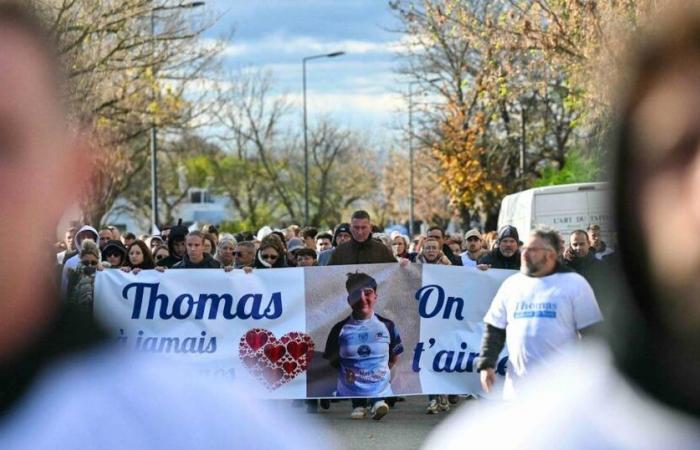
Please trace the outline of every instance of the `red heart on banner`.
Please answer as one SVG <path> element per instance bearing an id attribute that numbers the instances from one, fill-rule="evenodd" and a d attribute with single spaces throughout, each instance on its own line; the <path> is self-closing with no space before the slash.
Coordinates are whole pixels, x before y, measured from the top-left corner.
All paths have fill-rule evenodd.
<path id="1" fill-rule="evenodd" d="M 295 362 L 287 362 L 283 364 L 283 368 L 285 372 L 289 374 L 293 373 L 296 369 L 297 367 L 297 363 Z"/>
<path id="2" fill-rule="evenodd" d="M 286 354 L 286 350 L 284 346 L 280 345 L 269 344 L 264 347 L 264 353 L 271 362 L 275 363 Z"/>
<path id="3" fill-rule="evenodd" d="M 248 331 L 241 338 L 239 344 L 239 356 L 249 372 L 270 390 L 276 389 L 292 380 L 300 374 L 306 371 L 313 355 L 314 343 L 308 334 L 301 332 L 290 332 L 277 339 L 273 333 L 266 329 L 256 328 Z"/>
<path id="4" fill-rule="evenodd" d="M 306 343 L 302 342 L 292 341 L 287 344 L 287 349 L 292 357 L 296 360 L 307 353 L 308 347 Z"/>
<path id="5" fill-rule="evenodd" d="M 263 330 L 257 329 L 253 329 L 246 333 L 245 339 L 248 344 L 253 351 L 256 351 L 264 345 L 268 340 L 268 335 Z"/>

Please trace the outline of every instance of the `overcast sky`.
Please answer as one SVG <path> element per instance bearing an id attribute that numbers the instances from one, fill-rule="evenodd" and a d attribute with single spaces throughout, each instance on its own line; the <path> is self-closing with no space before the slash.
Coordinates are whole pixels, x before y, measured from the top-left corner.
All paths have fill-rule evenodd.
<path id="1" fill-rule="evenodd" d="M 287 93 L 296 106 L 290 114 L 297 114 L 301 124 L 302 57 L 336 51 L 346 51 L 346 55 L 335 58 L 314 60 L 307 63 L 307 102 L 310 121 L 322 114 L 329 115 L 343 125 L 362 130 L 383 141 L 393 134 L 392 129 L 405 120 L 405 105 L 397 92 L 404 87 L 395 71 L 399 61 L 395 50 L 401 36 L 388 30 L 396 27 L 396 21 L 388 7 L 386 0 L 267 0 L 263 1 L 237 0 L 207 0 L 207 9 L 223 15 L 216 26 L 207 33 L 207 38 L 215 38 L 233 32 L 233 39 L 224 54 L 226 67 L 237 68 L 254 66 L 272 70 L 279 93 Z"/>

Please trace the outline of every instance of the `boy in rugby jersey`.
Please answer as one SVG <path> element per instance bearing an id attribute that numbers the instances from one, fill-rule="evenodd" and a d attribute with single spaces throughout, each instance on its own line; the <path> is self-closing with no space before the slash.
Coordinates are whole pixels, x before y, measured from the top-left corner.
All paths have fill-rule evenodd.
<path id="1" fill-rule="evenodd" d="M 370 412 L 373 419 L 378 420 L 388 413 L 389 408 L 383 398 L 393 395 L 390 384 L 392 367 L 396 364 L 399 354 L 404 351 L 397 327 L 392 321 L 374 313 L 374 307 L 377 301 L 377 283 L 370 275 L 355 272 L 348 274 L 346 285 L 348 295 L 347 300 L 353 312 L 346 318 L 333 326 L 327 339 L 324 356 L 334 368 L 338 369 L 337 390 L 336 396 L 364 398 L 352 398 L 353 411 L 351 415 L 352 419 L 361 419 L 367 416 L 368 397 L 372 406 Z"/>

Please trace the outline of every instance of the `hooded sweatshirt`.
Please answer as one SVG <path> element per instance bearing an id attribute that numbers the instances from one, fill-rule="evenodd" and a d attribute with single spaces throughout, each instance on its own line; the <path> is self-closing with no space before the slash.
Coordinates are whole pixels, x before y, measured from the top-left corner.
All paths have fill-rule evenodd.
<path id="1" fill-rule="evenodd" d="M 71 269 L 75 269 L 80 261 L 80 256 L 78 252 L 65 262 L 62 272 L 61 285 L 61 292 L 62 298 L 66 298 L 69 279 L 69 272 Z M 99 235 L 96 229 L 89 225 L 85 225 L 79 229 L 74 238 L 76 248 L 81 248 L 82 239 L 79 239 L 79 235 L 83 232 L 88 231 L 93 234 L 93 240 L 98 244 Z"/>
<path id="2" fill-rule="evenodd" d="M 174 245 L 176 240 L 184 240 L 186 235 L 188 234 L 188 229 L 181 225 L 171 227 L 167 245 L 169 250 L 169 256 L 157 262 L 156 265 L 171 268 L 176 264 L 180 262 L 182 258 L 178 257 L 174 249 Z"/>

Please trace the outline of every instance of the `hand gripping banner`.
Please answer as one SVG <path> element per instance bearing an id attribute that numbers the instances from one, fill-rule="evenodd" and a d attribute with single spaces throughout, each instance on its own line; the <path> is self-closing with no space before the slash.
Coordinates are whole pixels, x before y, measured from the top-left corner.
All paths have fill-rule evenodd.
<path id="1" fill-rule="evenodd" d="M 169 270 L 164 273 L 149 270 L 134 274 L 109 269 L 98 273 L 95 285 L 95 315 L 114 335 L 118 343 L 139 352 L 176 359 L 195 365 L 202 375 L 222 378 L 258 388 L 256 395 L 262 398 L 370 397 L 421 394 L 481 394 L 476 365 L 483 326 L 482 319 L 502 281 L 514 272 L 494 269 L 484 272 L 472 268 L 413 264 L 403 268 L 394 263 L 259 270 L 247 274 L 240 270 Z M 505 375 L 507 358 L 504 352 L 499 359 L 497 374 Z"/>

